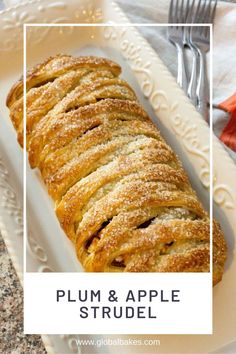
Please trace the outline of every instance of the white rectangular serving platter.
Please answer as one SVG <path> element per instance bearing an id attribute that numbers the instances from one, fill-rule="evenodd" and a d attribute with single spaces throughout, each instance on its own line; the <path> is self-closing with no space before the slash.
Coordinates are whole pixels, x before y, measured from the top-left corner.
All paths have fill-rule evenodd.
<path id="1" fill-rule="evenodd" d="M 27 63 L 28 67 L 40 62 L 49 56 L 58 53 L 81 55 L 89 54 L 104 56 L 117 61 L 123 68 L 123 76 L 133 87 L 146 111 L 158 126 L 167 141 L 179 156 L 202 203 L 208 209 L 209 199 L 209 175 L 210 171 L 209 152 L 209 128 L 186 97 L 157 55 L 139 33 L 137 28 L 133 27 L 115 3 L 103 0 L 91 1 L 76 0 L 62 1 L 31 0 L 28 4 L 22 4 L 0 13 L 0 118 L 0 228 L 17 272 L 22 280 L 23 243 L 22 230 L 22 152 L 17 143 L 5 104 L 6 96 L 10 88 L 23 72 L 23 46 L 22 23 L 104 23 L 114 22 L 125 24 L 119 27 L 112 26 L 102 27 L 83 26 L 31 27 L 27 28 Z M 236 228 L 236 167 L 217 139 L 213 138 L 214 174 L 213 192 L 215 203 L 215 217 L 220 221 L 226 237 L 229 250 L 229 256 L 223 281 L 214 288 L 214 334 L 210 336 L 157 336 L 161 341 L 160 353 L 201 353 L 212 352 L 235 340 L 236 320 L 232 310 L 235 306 L 236 290 L 235 278 L 236 266 L 234 247 Z M 30 231 L 27 243 L 27 270 L 42 272 L 52 271 L 63 272 L 75 272 L 83 270 L 76 258 L 73 247 L 60 228 L 54 213 L 53 204 L 48 196 L 37 172 L 27 167 L 27 203 L 29 226 Z M 75 336 L 42 336 L 49 353 L 79 353 L 80 349 L 75 346 Z M 123 353 L 153 353 L 158 349 L 154 346 L 146 347 L 122 347 Z M 114 346 L 109 348 L 109 353 L 118 353 L 120 349 Z"/>

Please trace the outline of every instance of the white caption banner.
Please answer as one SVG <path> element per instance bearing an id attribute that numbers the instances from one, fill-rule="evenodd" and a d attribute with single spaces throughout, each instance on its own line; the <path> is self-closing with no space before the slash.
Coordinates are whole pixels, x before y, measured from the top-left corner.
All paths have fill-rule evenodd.
<path id="1" fill-rule="evenodd" d="M 24 286 L 24 333 L 29 334 L 168 334 L 212 334 L 212 290 L 211 277 L 209 273 L 43 273 L 25 273 Z"/>

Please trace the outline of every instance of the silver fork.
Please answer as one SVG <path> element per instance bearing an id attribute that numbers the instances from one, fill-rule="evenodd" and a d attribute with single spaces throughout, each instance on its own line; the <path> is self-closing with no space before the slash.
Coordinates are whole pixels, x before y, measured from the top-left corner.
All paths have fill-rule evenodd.
<path id="1" fill-rule="evenodd" d="M 185 45 L 189 47 L 191 49 L 192 55 L 192 65 L 190 77 L 187 92 L 188 97 L 192 100 L 194 106 L 197 106 L 197 97 L 196 93 L 197 79 L 198 57 L 198 53 L 196 49 L 192 44 L 191 39 L 190 41 L 191 26 L 187 26 L 186 28 L 185 26 L 185 33 L 184 37 L 185 41 Z M 187 23 L 191 24 L 193 23 L 197 23 L 198 19 L 196 16 L 199 5 L 200 7 L 201 0 L 198 0 L 198 2 L 197 7 L 195 1 L 196 0 L 192 0 L 190 4 L 189 5 L 189 9 L 188 14 Z"/>
<path id="2" fill-rule="evenodd" d="M 177 80 L 178 84 L 182 87 L 185 92 L 187 92 L 187 80 L 185 60 L 184 53 L 184 44 L 183 40 L 184 34 L 184 30 L 183 26 L 174 25 L 172 26 L 168 26 L 168 39 L 175 45 L 177 50 L 178 68 Z M 171 0 L 169 10 L 169 15 L 168 22 L 176 24 L 181 23 L 185 23 L 187 18 L 187 9 L 184 0 Z"/>
<path id="3" fill-rule="evenodd" d="M 198 81 L 196 89 L 197 103 L 197 107 L 198 111 L 202 114 L 206 121 L 210 120 L 209 119 L 208 111 L 209 93 L 209 86 L 207 76 L 206 54 L 209 50 L 210 46 L 210 29 L 208 25 L 204 26 L 192 26 L 190 34 L 190 40 L 192 45 L 198 53 L 199 57 L 199 74 Z M 206 0 L 199 2 L 195 17 L 196 23 L 200 23 L 209 24 L 213 22 L 216 8 L 217 4 L 217 0 Z"/>

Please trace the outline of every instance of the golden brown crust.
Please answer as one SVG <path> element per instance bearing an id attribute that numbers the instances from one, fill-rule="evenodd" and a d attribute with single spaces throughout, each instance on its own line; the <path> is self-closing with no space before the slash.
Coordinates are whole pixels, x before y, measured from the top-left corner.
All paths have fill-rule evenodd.
<path id="1" fill-rule="evenodd" d="M 179 160 L 163 139 L 160 134 L 138 102 L 135 93 L 125 81 L 119 78 L 120 66 L 104 58 L 86 57 L 75 58 L 64 54 L 49 58 L 27 74 L 27 147 L 31 167 L 38 167 L 50 194 L 55 201 L 57 215 L 62 227 L 75 246 L 78 257 L 86 271 L 131 272 L 209 272 L 210 257 L 209 244 L 210 223 L 208 217 L 191 186 Z M 213 284 L 221 281 L 226 255 L 226 246 L 222 232 L 218 223 L 213 221 Z M 23 84 L 22 80 L 13 86 L 7 98 L 13 124 L 18 133 L 18 140 L 23 143 L 22 123 L 23 119 Z"/>
<path id="2" fill-rule="evenodd" d="M 90 68 L 95 69 L 99 67 L 100 70 L 104 69 L 108 69 L 112 72 L 114 76 L 118 76 L 120 74 L 121 70 L 120 66 L 116 63 L 110 60 L 104 58 L 89 56 L 85 56 L 75 57 L 68 55 L 64 55 L 58 54 L 58 55 L 50 57 L 40 64 L 36 65 L 33 69 L 28 71 L 26 77 L 26 81 L 27 91 L 43 82 L 47 82 L 47 81 L 52 79 L 58 77 L 66 72 L 80 68 Z M 19 81 L 14 84 L 9 92 L 8 97 L 7 95 L 6 105 L 10 108 L 14 102 L 20 98 L 23 94 L 23 76 Z"/>
<path id="3" fill-rule="evenodd" d="M 56 87 L 58 92 L 58 80 L 62 76 L 68 76 L 68 73 L 72 72 L 76 76 L 82 76 L 87 73 L 99 71 L 108 71 L 113 78 L 120 74 L 121 69 L 119 65 L 107 59 L 90 56 L 88 57 L 80 57 L 76 58 L 68 55 L 58 55 L 49 58 L 28 72 L 26 78 L 26 84 L 27 98 L 27 105 L 29 113 L 35 110 L 31 106 L 32 103 L 36 103 L 36 108 L 40 109 L 41 105 L 44 106 L 42 97 L 45 92 L 45 89 L 49 88 L 51 89 L 53 85 L 49 83 L 56 81 Z M 23 76 L 11 89 L 7 97 L 6 103 L 9 109 L 12 122 L 18 134 L 18 140 L 22 147 L 23 144 L 23 126 L 22 122 L 23 116 Z M 77 87 L 75 80 L 71 84 L 71 89 L 67 77 L 63 79 L 63 83 L 60 95 L 53 96 L 52 92 L 47 92 L 45 96 L 48 97 L 50 96 L 59 102 L 74 86 L 74 83 Z M 47 107 L 49 111 L 55 104 L 56 102 L 51 102 L 54 104 Z M 33 91 L 30 89 L 35 88 Z"/>

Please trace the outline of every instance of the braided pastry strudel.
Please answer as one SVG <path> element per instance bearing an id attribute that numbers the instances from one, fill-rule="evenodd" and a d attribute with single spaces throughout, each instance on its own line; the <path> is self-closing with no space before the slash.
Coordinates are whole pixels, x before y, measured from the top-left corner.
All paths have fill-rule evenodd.
<path id="1" fill-rule="evenodd" d="M 178 158 L 167 144 L 140 105 L 134 92 L 126 81 L 118 77 L 122 69 L 115 63 L 106 59 L 94 57 L 81 57 L 77 58 L 67 55 L 60 55 L 50 58 L 27 73 L 27 148 L 31 167 L 39 167 L 49 193 L 55 202 L 57 216 L 63 229 L 75 246 L 78 257 L 86 271 L 103 272 L 209 272 L 209 218 L 193 190 Z M 7 100 L 11 118 L 18 135 L 19 144 L 23 145 L 23 79 L 14 85 L 9 94 Z M 223 235 L 218 223 L 214 221 L 213 254 L 214 284 L 221 280 L 226 254 L 226 246 Z"/>

